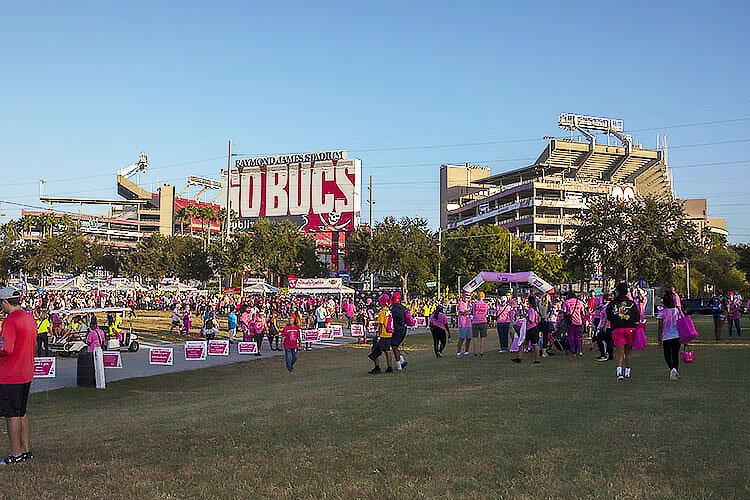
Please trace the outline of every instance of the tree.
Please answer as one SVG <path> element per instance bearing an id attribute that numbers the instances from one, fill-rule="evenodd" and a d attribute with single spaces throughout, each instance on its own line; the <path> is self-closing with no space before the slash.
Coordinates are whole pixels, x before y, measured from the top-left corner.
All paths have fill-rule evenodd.
<path id="1" fill-rule="evenodd" d="M 394 275 L 400 280 L 404 294 L 408 293 L 409 281 L 414 282 L 431 274 L 437 259 L 437 242 L 434 234 L 429 230 L 426 219 L 404 217 L 398 220 L 390 216 L 375 225 L 373 235 L 373 247 L 371 265 L 374 270 Z"/>
<path id="2" fill-rule="evenodd" d="M 744 243 L 742 244 L 730 245 L 730 249 L 734 251 L 737 254 L 738 258 L 736 266 L 739 270 L 745 274 L 745 280 L 750 282 L 750 244 Z"/>
<path id="3" fill-rule="evenodd" d="M 175 219 L 180 225 L 180 235 L 184 235 L 184 223 L 190 223 L 190 216 L 186 207 L 181 207 L 175 211 Z"/>
<path id="4" fill-rule="evenodd" d="M 370 228 L 364 229 L 361 227 L 347 236 L 347 256 L 346 260 L 348 268 L 351 269 L 354 276 L 358 276 L 362 278 L 370 272 L 370 264 L 373 254 L 373 236 Z"/>
<path id="5" fill-rule="evenodd" d="M 740 256 L 732 246 L 727 245 L 724 238 L 717 239 L 713 238 L 705 251 L 697 252 L 691 259 L 691 279 L 695 269 L 705 277 L 705 284 L 712 285 L 715 289 L 725 291 L 731 290 L 740 291 L 750 291 L 750 285 L 747 280 L 745 273 L 738 269 L 737 265 L 740 260 Z"/>
<path id="6" fill-rule="evenodd" d="M 450 287 L 456 285 L 460 276 L 464 283 L 482 271 L 508 271 L 508 253 L 510 233 L 506 229 L 492 225 L 478 226 L 462 227 L 456 230 L 443 233 L 443 250 L 444 262 L 442 276 L 443 283 Z"/>
<path id="7" fill-rule="evenodd" d="M 588 210 L 581 215 L 579 225 L 567 245 L 565 255 L 572 270 L 587 280 L 601 272 L 604 278 L 624 279 L 627 271 L 632 279 L 644 279 L 653 283 L 668 283 L 673 281 L 676 266 L 682 263 L 701 246 L 700 236 L 694 225 L 687 220 L 682 205 L 676 201 L 664 201 L 651 197 L 643 197 L 628 201 L 615 200 L 602 196 L 588 200 Z"/>

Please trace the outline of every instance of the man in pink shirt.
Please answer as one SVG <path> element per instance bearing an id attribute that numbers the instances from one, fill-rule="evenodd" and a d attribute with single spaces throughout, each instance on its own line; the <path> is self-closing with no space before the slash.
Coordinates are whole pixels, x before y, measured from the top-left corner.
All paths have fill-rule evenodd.
<path id="1" fill-rule="evenodd" d="M 515 317 L 516 304 L 510 293 L 507 297 L 502 297 L 496 311 L 496 322 L 499 340 L 499 353 L 505 353 L 508 349 L 508 340 L 510 328 L 510 324 L 514 321 Z"/>
<path id="2" fill-rule="evenodd" d="M 487 318 L 489 311 L 489 306 L 484 300 L 485 296 L 484 292 L 478 292 L 478 300 L 473 304 L 471 309 L 472 325 L 472 338 L 476 339 L 474 343 L 474 356 L 483 356 L 484 339 L 487 337 L 488 330 L 487 325 Z"/>
<path id="3" fill-rule="evenodd" d="M 582 356 L 582 334 L 584 322 L 585 304 L 576 297 L 575 293 L 571 291 L 567 295 L 567 300 L 563 303 L 562 308 L 563 316 L 568 337 L 568 341 L 571 354 Z"/>

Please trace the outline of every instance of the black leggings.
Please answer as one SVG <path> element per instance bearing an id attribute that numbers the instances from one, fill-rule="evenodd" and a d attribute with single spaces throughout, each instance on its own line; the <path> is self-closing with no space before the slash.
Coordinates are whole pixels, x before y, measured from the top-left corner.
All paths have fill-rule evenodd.
<path id="1" fill-rule="evenodd" d="M 446 331 L 433 325 L 430 326 L 433 339 L 434 349 L 436 356 L 442 353 L 445 347 L 446 343 Z"/>
<path id="2" fill-rule="evenodd" d="M 49 349 L 48 334 L 37 334 L 36 351 L 36 356 L 49 356 Z"/>
<path id="3" fill-rule="evenodd" d="M 664 357 L 667 364 L 670 369 L 677 369 L 679 364 L 679 360 L 680 342 L 679 338 L 673 338 L 675 339 L 665 340 L 661 343 L 663 344 Z"/>
<path id="4" fill-rule="evenodd" d="M 599 350 L 601 357 L 606 357 L 609 359 L 613 359 L 614 353 L 612 338 L 612 330 L 608 328 L 603 331 L 599 331 L 596 335 L 595 339 Z"/>

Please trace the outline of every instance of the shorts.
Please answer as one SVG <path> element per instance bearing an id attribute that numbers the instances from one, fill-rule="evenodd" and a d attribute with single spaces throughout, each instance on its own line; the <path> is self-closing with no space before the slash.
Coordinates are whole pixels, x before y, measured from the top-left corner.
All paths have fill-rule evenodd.
<path id="1" fill-rule="evenodd" d="M 391 342 L 392 338 L 390 337 L 385 338 L 381 337 L 378 342 L 379 349 L 383 352 L 389 352 L 391 349 Z"/>
<path id="2" fill-rule="evenodd" d="M 632 347 L 636 334 L 637 328 L 619 328 L 612 330 L 612 338 L 614 346 L 618 348 L 627 345 Z"/>
<path id="3" fill-rule="evenodd" d="M 537 344 L 539 340 L 539 329 L 536 327 L 534 327 L 530 329 L 527 329 L 525 338 L 525 342 L 530 342 L 533 344 Z"/>
<path id="4" fill-rule="evenodd" d="M 459 338 L 460 340 L 464 340 L 471 339 L 472 337 L 472 328 L 470 327 L 459 327 L 458 330 L 459 334 Z"/>
<path id="5" fill-rule="evenodd" d="M 485 323 L 476 323 L 472 325 L 472 337 L 477 338 L 475 337 L 485 338 L 487 337 L 488 329 L 486 321 Z"/>
<path id="6" fill-rule="evenodd" d="M 403 333 L 393 333 L 391 338 L 390 345 L 397 348 L 398 347 L 402 344 L 405 339 L 406 335 L 406 334 L 405 330 Z"/>
<path id="7" fill-rule="evenodd" d="M 22 417 L 26 415 L 26 409 L 31 382 L 22 384 L 0 384 L 0 416 L 7 418 Z"/>
<path id="8" fill-rule="evenodd" d="M 726 319 L 726 314 L 722 313 L 714 313 L 712 314 L 713 320 L 714 322 L 725 321 Z"/>

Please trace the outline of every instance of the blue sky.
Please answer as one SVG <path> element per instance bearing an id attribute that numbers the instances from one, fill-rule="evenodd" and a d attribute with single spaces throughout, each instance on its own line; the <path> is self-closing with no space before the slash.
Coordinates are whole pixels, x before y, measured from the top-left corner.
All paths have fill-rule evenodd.
<path id="1" fill-rule="evenodd" d="M 218 176 L 230 137 L 237 151 L 252 154 L 285 153 L 344 148 L 363 160 L 363 181 L 373 174 L 375 186 L 375 220 L 387 215 L 421 215 L 437 226 L 438 169 L 441 162 L 489 162 L 494 172 L 522 166 L 542 152 L 544 135 L 559 135 L 556 118 L 562 112 L 618 117 L 644 146 L 654 147 L 657 131 L 667 132 L 677 194 L 682 197 L 708 197 L 710 215 L 727 217 L 732 242 L 750 241 L 749 164 L 750 118 L 749 72 L 746 55 L 750 9 L 747 2 L 634 2 L 607 5 L 588 2 L 403 2 L 66 2 L 6 3 L 0 26 L 3 53 L 0 86 L 0 141 L 4 179 L 0 192 L 5 219 L 18 216 L 21 209 L 6 202 L 38 205 L 38 179 L 47 179 L 45 194 L 116 198 L 114 175 L 117 168 L 135 161 L 140 150 L 148 153 L 152 169 L 140 179 L 146 187 L 168 181 L 180 187 L 188 174 Z M 445 147 L 428 147 L 518 139 L 530 139 L 524 142 Z M 727 120 L 739 121 L 690 127 L 671 126 Z M 720 145 L 695 145 L 722 141 L 738 141 Z"/>

